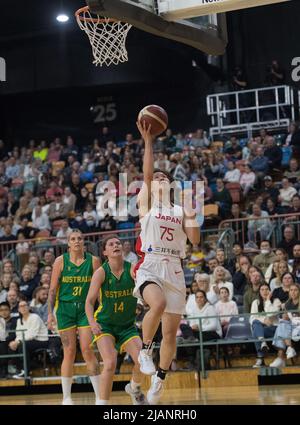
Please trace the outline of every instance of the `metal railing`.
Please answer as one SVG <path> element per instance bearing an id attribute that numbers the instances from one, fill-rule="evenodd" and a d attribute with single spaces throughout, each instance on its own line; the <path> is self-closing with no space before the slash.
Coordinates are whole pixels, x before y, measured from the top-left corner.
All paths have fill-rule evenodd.
<path id="1" fill-rule="evenodd" d="M 263 128 L 269 128 L 286 129 L 290 121 L 295 119 L 297 112 L 297 103 L 300 98 L 300 91 L 286 85 L 277 86 L 247 90 L 236 91 L 207 95 L 207 112 L 211 119 L 210 135 L 227 134 L 241 132 L 247 133 L 248 138 L 252 136 L 253 131 Z"/>
<path id="2" fill-rule="evenodd" d="M 200 351 L 200 369 L 199 371 L 202 375 L 205 380 L 207 377 L 207 372 L 205 368 L 204 353 L 204 347 L 214 345 L 218 347 L 223 345 L 244 344 L 259 342 L 264 342 L 273 341 L 275 337 L 267 338 L 263 338 L 241 339 L 236 338 L 232 339 L 226 338 L 214 339 L 204 342 L 203 339 L 202 320 L 211 319 L 220 319 L 224 317 L 228 318 L 237 317 L 249 318 L 255 316 L 279 316 L 288 312 L 284 311 L 280 311 L 276 312 L 271 312 L 249 313 L 244 313 L 236 315 L 229 315 L 231 314 L 200 317 L 186 317 L 187 320 L 199 320 L 199 342 L 194 342 L 181 344 L 180 347 L 199 347 Z M 299 312 L 299 310 L 289 310 L 288 313 Z M 252 325 L 251 330 L 252 332 Z"/>
<path id="3" fill-rule="evenodd" d="M 265 238 L 271 241 L 272 246 L 276 246 L 282 239 L 282 233 L 279 229 L 286 225 L 291 224 L 289 218 L 297 217 L 300 222 L 300 213 L 293 213 L 289 214 L 285 214 L 275 215 L 264 218 L 249 218 L 251 217 L 244 218 L 223 220 L 219 225 L 219 230 L 229 228 L 233 230 L 235 236 L 235 240 L 240 242 L 244 246 L 247 241 L 252 240 L 249 234 L 249 222 L 257 221 L 259 219 L 260 221 L 265 220 L 268 227 L 266 230 L 264 239 Z M 255 229 L 255 225 L 252 230 L 253 230 L 253 242 L 257 243 L 259 229 Z"/>

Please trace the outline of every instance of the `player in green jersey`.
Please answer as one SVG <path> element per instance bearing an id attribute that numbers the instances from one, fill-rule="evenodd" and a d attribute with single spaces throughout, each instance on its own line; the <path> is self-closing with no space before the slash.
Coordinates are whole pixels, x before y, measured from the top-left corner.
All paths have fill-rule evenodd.
<path id="1" fill-rule="evenodd" d="M 85 301 L 94 271 L 98 269 L 101 263 L 99 259 L 84 251 L 84 241 L 82 233 L 75 228 L 68 237 L 68 242 L 69 252 L 57 257 L 54 263 L 51 279 L 48 302 L 48 328 L 54 330 L 57 324 L 63 346 L 64 356 L 61 368 L 61 373 L 63 396 L 63 405 L 72 405 L 71 392 L 73 369 L 76 353 L 76 346 L 77 330 L 79 337 L 81 351 L 87 366 L 87 371 L 92 383 L 96 396 L 96 404 L 98 404 L 99 396 L 99 390 L 100 370 L 98 362 L 94 353 L 90 346 L 92 339 L 92 333 L 85 312 Z M 55 306 L 56 318 L 53 312 Z"/>
<path id="2" fill-rule="evenodd" d="M 133 276 L 133 270 L 134 266 L 124 260 L 122 246 L 120 240 L 114 236 L 109 236 L 103 243 L 103 253 L 107 257 L 107 261 L 94 273 L 88 294 L 86 300 L 86 314 L 94 336 L 93 342 L 96 342 L 103 361 L 104 367 L 101 374 L 100 389 L 100 396 L 101 404 L 108 404 L 110 396 L 112 390 L 113 378 L 115 372 L 118 352 L 126 351 L 132 358 L 134 363 L 131 382 L 125 387 L 125 391 L 131 396 L 133 404 L 137 405 L 148 404 L 147 400 L 141 390 L 141 374 L 138 361 L 138 356 L 142 346 L 142 343 L 135 325 L 136 308 L 137 300 L 132 294 L 135 285 Z M 94 313 L 94 304 L 99 297 L 100 305 L 97 311 Z"/>

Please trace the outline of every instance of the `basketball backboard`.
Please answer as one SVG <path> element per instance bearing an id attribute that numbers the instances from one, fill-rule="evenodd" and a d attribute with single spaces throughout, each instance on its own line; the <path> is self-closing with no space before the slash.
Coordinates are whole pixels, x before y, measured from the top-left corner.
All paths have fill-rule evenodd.
<path id="1" fill-rule="evenodd" d="M 196 14 L 187 18 L 171 19 L 159 12 L 159 3 L 164 3 L 156 0 L 85 0 L 91 11 L 103 17 L 108 17 L 127 22 L 137 28 L 155 35 L 173 40 L 188 45 L 211 55 L 221 55 L 225 53 L 227 42 L 227 31 L 225 14 L 220 14 L 216 15 L 212 9 L 206 16 L 200 16 Z"/>
<path id="2" fill-rule="evenodd" d="M 157 0 L 158 10 L 158 14 L 168 21 L 175 21 L 179 19 L 184 19 L 207 15 L 214 13 L 222 13 L 230 11 L 278 3 L 290 1 L 291 0 Z"/>

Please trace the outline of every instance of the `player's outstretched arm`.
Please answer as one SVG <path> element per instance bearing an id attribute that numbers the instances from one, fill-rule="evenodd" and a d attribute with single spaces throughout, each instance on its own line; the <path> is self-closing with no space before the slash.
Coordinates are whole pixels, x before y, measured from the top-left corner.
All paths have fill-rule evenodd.
<path id="1" fill-rule="evenodd" d="M 94 317 L 94 307 L 99 294 L 100 289 L 105 279 L 105 270 L 101 267 L 94 272 L 90 285 L 89 291 L 87 295 L 85 306 L 85 311 L 93 334 L 98 335 L 102 332 L 99 324 L 96 321 Z"/>
<path id="2" fill-rule="evenodd" d="M 48 319 L 47 323 L 48 325 L 48 329 L 53 330 L 55 329 L 56 322 L 55 317 L 53 313 L 53 311 L 56 299 L 56 295 L 59 284 L 59 278 L 63 269 L 63 258 L 64 257 L 61 256 L 57 257 L 53 265 L 53 266 L 49 291 L 48 300 Z"/>
<path id="3" fill-rule="evenodd" d="M 154 167 L 153 162 L 154 162 L 153 153 L 153 144 L 154 138 L 151 134 L 151 124 L 147 128 L 144 121 L 142 126 L 138 121 L 137 126 L 143 139 L 145 143 L 145 148 L 143 160 L 143 170 L 144 184 L 138 196 L 139 212 L 142 218 L 148 211 L 150 207 L 151 195 L 151 185 L 153 178 Z"/>

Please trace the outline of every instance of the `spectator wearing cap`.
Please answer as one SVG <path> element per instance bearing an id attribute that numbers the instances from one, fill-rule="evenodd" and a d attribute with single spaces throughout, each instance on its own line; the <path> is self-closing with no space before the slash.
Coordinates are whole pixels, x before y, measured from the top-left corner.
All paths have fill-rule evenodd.
<path id="1" fill-rule="evenodd" d="M 273 180 L 271 176 L 268 175 L 264 177 L 263 182 L 264 180 L 264 185 L 260 193 L 263 197 L 263 199 L 272 198 L 272 199 L 276 205 L 278 201 L 279 191 L 275 186 L 274 188 Z"/>
<path id="2" fill-rule="evenodd" d="M 259 181 L 261 181 L 269 169 L 269 160 L 264 154 L 263 148 L 260 146 L 258 146 L 253 160 L 251 161 L 250 166 L 251 164 L 253 170 L 256 174 Z"/>
<path id="3" fill-rule="evenodd" d="M 54 201 L 50 203 L 49 210 L 49 219 L 52 221 L 60 219 L 65 219 L 67 216 L 68 212 L 68 208 L 64 202 L 62 200 L 62 196 L 61 192 L 56 192 L 55 195 Z"/>
<path id="4" fill-rule="evenodd" d="M 299 244 L 299 241 L 295 238 L 293 226 L 287 225 L 284 229 L 283 235 L 283 239 L 279 242 L 278 247 L 284 249 L 288 255 L 288 258 L 291 259 L 293 258 L 293 249 L 295 245 Z"/>
<path id="5" fill-rule="evenodd" d="M 269 168 L 272 169 L 277 168 L 275 169 L 280 169 L 281 165 L 282 157 L 282 150 L 275 144 L 275 140 L 273 136 L 268 135 L 266 138 L 266 148 L 264 153 L 265 157 L 267 157 L 269 161 Z"/>
<path id="6" fill-rule="evenodd" d="M 297 194 L 297 190 L 293 187 L 292 187 L 290 182 L 289 182 L 288 178 L 284 177 L 282 180 L 282 187 L 279 191 L 278 203 L 279 201 L 281 206 L 281 207 L 285 209 L 285 212 L 287 212 L 289 208 L 290 206 L 291 208 L 291 203 L 293 196 Z"/>

